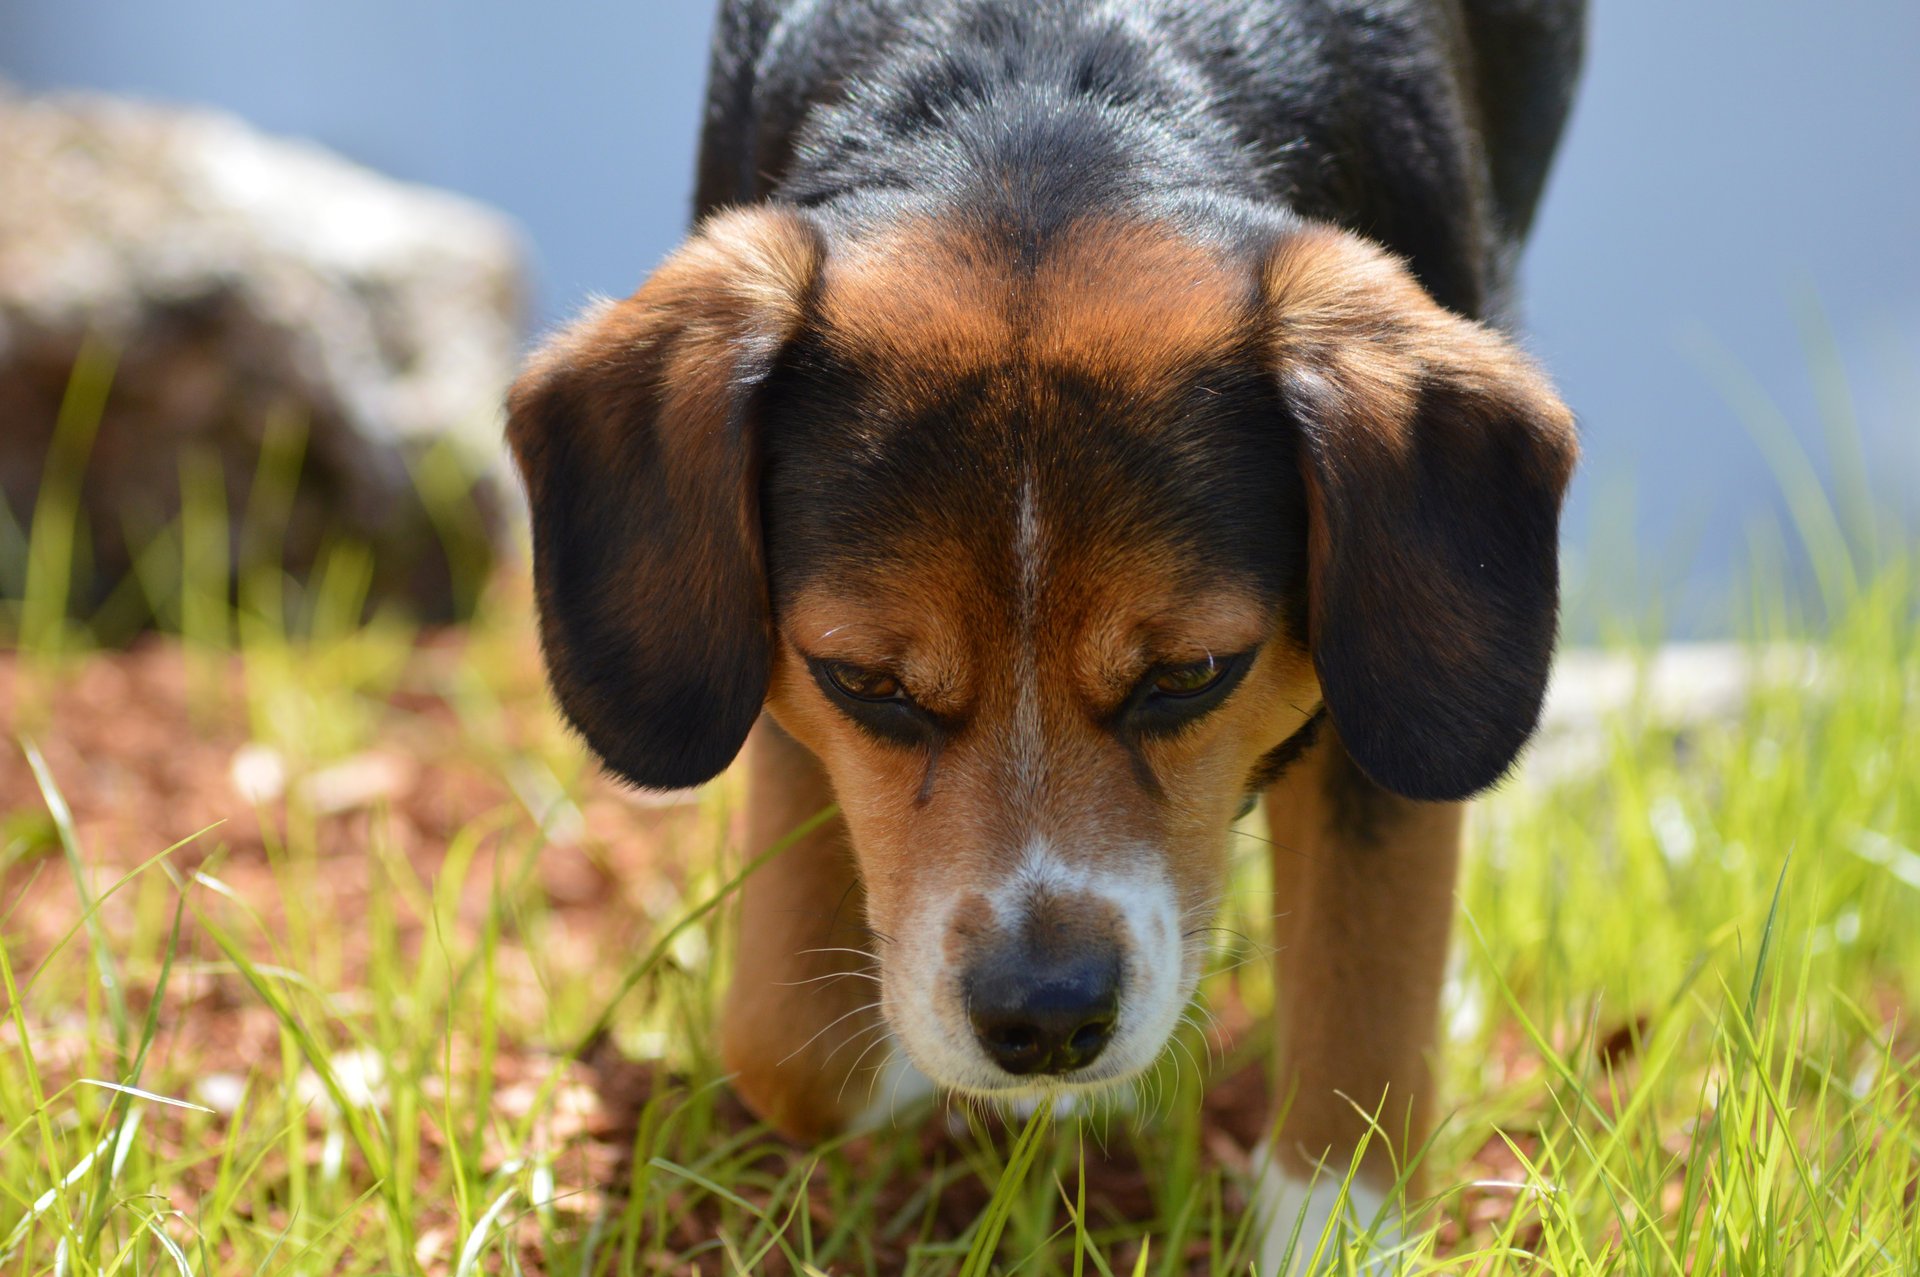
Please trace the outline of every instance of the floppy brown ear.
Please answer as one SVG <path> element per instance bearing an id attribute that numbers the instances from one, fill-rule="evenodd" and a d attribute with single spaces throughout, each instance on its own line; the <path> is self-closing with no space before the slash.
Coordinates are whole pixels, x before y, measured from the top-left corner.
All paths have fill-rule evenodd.
<path id="1" fill-rule="evenodd" d="M 1572 417 L 1541 373 L 1507 340 L 1436 305 L 1398 260 L 1349 233 L 1311 226 L 1287 237 L 1268 258 L 1265 286 L 1281 394 L 1303 431 L 1300 455 L 1308 513 L 1308 638 L 1330 714 L 1349 753 L 1376 783 L 1407 798 L 1461 800 L 1504 775 L 1537 723 L 1558 626 L 1558 511 L 1577 453 Z"/>
<path id="2" fill-rule="evenodd" d="M 771 632 L 758 504 L 752 395 L 801 319 L 822 253 L 817 231 L 796 212 L 760 206 L 713 216 L 631 297 L 593 311 L 538 352 L 510 393 L 507 435 L 530 500 L 536 594 L 548 673 L 562 710 L 612 771 L 641 786 L 669 789 L 704 782 L 729 765 L 761 710 L 769 675 Z"/>

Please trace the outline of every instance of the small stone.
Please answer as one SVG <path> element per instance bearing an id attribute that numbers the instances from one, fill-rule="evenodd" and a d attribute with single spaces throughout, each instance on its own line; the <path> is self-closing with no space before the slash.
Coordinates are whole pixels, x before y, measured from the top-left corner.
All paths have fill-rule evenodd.
<path id="1" fill-rule="evenodd" d="M 256 806 L 262 806 L 277 800 L 284 792 L 287 779 L 287 770 L 284 758 L 273 747 L 250 741 L 235 751 L 229 769 L 229 781 L 234 792 L 243 800 Z"/>
<path id="2" fill-rule="evenodd" d="M 222 1115 L 230 1115 L 238 1111 L 246 1090 L 246 1080 L 238 1074 L 227 1072 L 214 1072 L 202 1076 L 193 1084 L 193 1094 L 196 1101 Z"/>

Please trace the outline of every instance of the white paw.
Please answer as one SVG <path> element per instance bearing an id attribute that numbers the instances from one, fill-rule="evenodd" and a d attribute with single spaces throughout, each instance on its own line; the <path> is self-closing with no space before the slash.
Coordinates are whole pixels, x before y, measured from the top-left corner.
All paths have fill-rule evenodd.
<path id="1" fill-rule="evenodd" d="M 1370 1233 L 1370 1243 L 1357 1271 L 1365 1277 L 1382 1277 L 1397 1270 L 1394 1255 L 1405 1235 L 1398 1209 L 1389 1209 L 1385 1194 L 1357 1180 L 1343 1186 L 1341 1172 L 1324 1168 L 1307 1181 L 1278 1167 L 1264 1149 L 1257 1160 L 1255 1253 L 1257 1277 L 1300 1277 L 1333 1269 L 1349 1244 Z"/>
<path id="2" fill-rule="evenodd" d="M 901 1117 L 913 1115 L 934 1093 L 934 1084 L 909 1061 L 904 1051 L 889 1035 L 888 1058 L 869 1085 L 870 1097 L 864 1108 L 849 1121 L 848 1131 L 857 1134 L 895 1127 Z"/>

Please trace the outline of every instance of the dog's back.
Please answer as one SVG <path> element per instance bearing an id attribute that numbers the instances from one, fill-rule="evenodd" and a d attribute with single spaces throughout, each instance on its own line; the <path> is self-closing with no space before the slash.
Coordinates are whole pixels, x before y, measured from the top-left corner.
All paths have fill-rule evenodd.
<path id="1" fill-rule="evenodd" d="M 1568 105 L 1580 55 L 1584 0 L 1264 0 L 1255 4 L 1133 0 L 1101 4 L 1053 0 L 729 0 L 718 17 L 694 212 L 770 198 L 808 207 L 851 196 L 909 199 L 965 169 L 1018 177 L 1023 217 L 1041 228 L 1118 199 L 1149 202 L 1208 194 L 1278 206 L 1361 233 L 1402 255 L 1435 298 L 1461 314 L 1500 320 L 1506 315 L 1513 257 L 1530 224 Z"/>

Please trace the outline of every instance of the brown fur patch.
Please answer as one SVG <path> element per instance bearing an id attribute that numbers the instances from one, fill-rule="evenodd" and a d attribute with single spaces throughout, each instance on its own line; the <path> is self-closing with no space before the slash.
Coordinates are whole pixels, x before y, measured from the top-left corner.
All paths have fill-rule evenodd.
<path id="1" fill-rule="evenodd" d="M 1251 304 L 1250 290 L 1219 256 L 1157 224 L 1091 220 L 1068 229 L 1030 268 L 1016 263 L 1012 246 L 972 228 L 942 219 L 916 218 L 852 245 L 827 263 L 820 312 L 836 341 L 859 351 L 879 376 L 929 376 L 936 387 L 1015 356 L 1122 380 L 1162 380 L 1170 370 L 1199 363 L 1228 349 Z"/>
<path id="2" fill-rule="evenodd" d="M 1003 247 L 984 236 L 939 220 L 917 219 L 846 246 L 827 263 L 819 313 L 830 335 L 870 353 L 876 371 L 931 369 L 952 373 L 975 368 L 1007 349 L 1013 339 L 1015 278 Z"/>
<path id="3" fill-rule="evenodd" d="M 1283 1119 L 1272 1145 L 1281 1164 L 1298 1178 L 1310 1178 L 1324 1161 L 1338 1169 L 1364 1139 L 1367 1146 L 1361 1173 L 1378 1190 L 1391 1186 L 1431 1129 L 1433 1102 L 1432 1054 L 1451 918 L 1462 805 L 1412 803 L 1384 794 L 1395 814 L 1370 837 L 1357 831 L 1351 812 L 1344 811 L 1347 761 L 1337 733 L 1325 730 L 1300 764 L 1276 780 L 1267 801 L 1273 865 L 1278 1043 L 1276 1106 Z"/>
<path id="4" fill-rule="evenodd" d="M 1268 258 L 1265 281 L 1272 353 L 1281 376 L 1299 383 L 1303 398 L 1317 402 L 1322 413 L 1338 416 L 1349 433 L 1348 447 L 1372 445 L 1389 454 L 1403 457 L 1412 446 L 1419 391 L 1439 381 L 1482 418 L 1507 414 L 1523 424 L 1536 443 L 1537 480 L 1544 486 L 1565 487 L 1577 456 L 1573 419 L 1542 372 L 1503 336 L 1439 307 L 1395 257 L 1360 238 L 1328 227 L 1315 227 L 1286 238 Z"/>
<path id="5" fill-rule="evenodd" d="M 1038 361 L 1095 370 L 1120 379 L 1155 379 L 1220 358 L 1232 348 L 1255 299 L 1240 272 L 1218 255 L 1162 226 L 1133 222 L 1090 221 L 1079 226 L 1040 265 L 1033 282 L 1032 354 Z"/>

